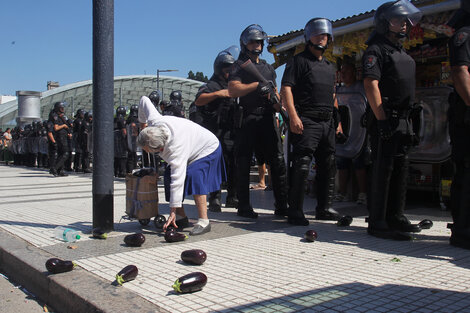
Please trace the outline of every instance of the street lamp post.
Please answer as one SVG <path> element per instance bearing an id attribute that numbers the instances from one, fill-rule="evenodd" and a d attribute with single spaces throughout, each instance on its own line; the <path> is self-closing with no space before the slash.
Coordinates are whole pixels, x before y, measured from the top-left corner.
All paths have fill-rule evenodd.
<path id="1" fill-rule="evenodd" d="M 171 69 L 163 70 L 157 69 L 157 90 L 160 91 L 159 86 L 159 74 L 162 72 L 175 72 L 179 70 L 175 69 L 177 70 L 174 69 Z M 161 91 L 161 96 L 163 99 L 163 91 Z"/>

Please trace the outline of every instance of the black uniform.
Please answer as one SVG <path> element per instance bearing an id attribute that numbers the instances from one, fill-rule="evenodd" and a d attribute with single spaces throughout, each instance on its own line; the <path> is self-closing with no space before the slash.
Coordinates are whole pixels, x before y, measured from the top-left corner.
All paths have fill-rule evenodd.
<path id="1" fill-rule="evenodd" d="M 51 111 L 50 117 L 47 123 L 46 127 L 48 143 L 48 147 L 49 163 L 50 173 L 54 175 L 57 175 L 56 168 L 56 164 L 58 153 L 58 147 L 57 142 L 55 139 L 54 122 L 53 124 L 52 115 L 53 114 Z M 50 138 L 54 138 L 54 141 Z"/>
<path id="2" fill-rule="evenodd" d="M 163 108 L 162 115 L 172 116 L 185 118 L 183 108 L 181 103 L 176 101 L 171 101 Z"/>
<path id="3" fill-rule="evenodd" d="M 127 126 L 128 149 L 127 164 L 127 172 L 131 174 L 132 170 L 137 168 L 137 147 L 136 140 L 138 136 L 140 131 L 139 122 L 137 114 L 133 114 L 132 116 L 132 111 L 126 120 Z"/>
<path id="4" fill-rule="evenodd" d="M 68 135 L 72 133 L 70 128 L 63 128 L 57 131 L 56 130 L 54 135 L 57 146 L 57 160 L 55 166 L 55 170 L 58 175 L 64 176 L 64 165 L 70 154 L 70 149 L 68 139 Z M 54 126 L 56 125 L 58 126 L 67 125 L 67 117 L 63 114 L 52 113 L 52 122 Z"/>
<path id="5" fill-rule="evenodd" d="M 406 197 L 408 170 L 408 151 L 413 142 L 413 132 L 409 116 L 414 104 L 415 92 L 415 62 L 405 51 L 400 44 L 394 44 L 383 36 L 377 34 L 370 42 L 363 58 L 363 72 L 364 78 L 371 78 L 379 81 L 379 87 L 382 98 L 382 103 L 390 128 L 390 136 L 380 136 L 381 130 L 374 115 L 370 114 L 368 118 L 373 163 L 372 170 L 372 179 L 368 197 L 369 221 L 368 232 L 373 235 L 378 235 L 391 230 L 410 232 L 416 232 L 420 231 L 419 227 L 412 225 L 404 215 Z"/>
<path id="6" fill-rule="evenodd" d="M 239 98 L 239 104 L 243 111 L 243 118 L 241 123 L 241 127 L 237 132 L 235 143 L 235 158 L 237 166 L 236 171 L 238 206 L 238 214 L 242 216 L 253 217 L 257 217 L 252 208 L 249 197 L 249 180 L 251 161 L 255 146 L 259 146 L 265 153 L 267 164 L 271 166 L 272 182 L 276 209 L 275 214 L 284 215 L 287 210 L 287 194 L 286 189 L 287 185 L 286 172 L 281 139 L 279 129 L 274 117 L 274 110 L 267 97 L 263 96 L 256 91 L 254 91 L 244 96 Z M 257 81 L 252 75 L 241 68 L 242 64 L 250 58 L 245 54 L 240 54 L 239 58 L 235 63 L 230 74 L 229 81 L 239 81 L 244 84 L 249 84 Z M 273 67 L 260 58 L 259 63 L 253 63 L 262 76 L 273 82 L 276 82 L 276 74 Z"/>
<path id="7" fill-rule="evenodd" d="M 234 98 L 218 98 L 213 101 L 203 106 L 196 107 L 196 115 L 200 119 L 196 122 L 214 133 L 221 143 L 227 174 L 227 203 L 236 205 L 235 166 L 234 143 L 235 145 L 234 118 L 234 113 L 236 102 Z M 211 93 L 228 88 L 228 83 L 224 79 L 217 75 L 213 75 L 207 84 L 201 86 L 196 96 L 196 100 L 202 93 Z M 209 201 L 209 209 L 213 206 L 212 210 L 216 211 L 220 211 L 220 190 L 210 194 Z"/>
<path id="8" fill-rule="evenodd" d="M 451 244 L 470 249 L 470 144 L 470 109 L 464 102 L 456 91 L 450 96 L 449 123 L 449 130 L 452 147 L 452 158 L 455 164 L 456 172 L 452 182 L 451 191 L 451 210 L 454 223 L 452 229 Z M 466 26 L 459 29 L 449 41 L 450 60 L 451 66 L 470 66 L 470 26 Z"/>
<path id="9" fill-rule="evenodd" d="M 127 160 L 127 140 L 126 133 L 127 135 L 126 125 L 126 121 L 122 115 L 119 115 L 114 118 L 114 149 L 115 153 L 114 160 L 114 175 L 121 178 L 125 177 Z"/>
<path id="10" fill-rule="evenodd" d="M 92 128 L 92 119 L 86 115 L 84 119 L 80 128 L 78 141 L 81 148 L 81 151 L 83 155 L 82 168 L 84 173 L 91 173 L 90 165 L 92 146 L 91 148 Z"/>
<path id="11" fill-rule="evenodd" d="M 79 116 L 77 116 L 74 121 L 73 124 L 73 145 L 75 149 L 74 162 L 73 160 L 74 168 L 74 172 L 78 172 L 82 171 L 83 155 L 81 147 L 79 143 L 79 135 L 81 127 L 83 123 L 83 119 Z"/>
<path id="12" fill-rule="evenodd" d="M 289 141 L 292 146 L 291 160 L 289 198 L 289 222 L 307 224 L 303 212 L 303 202 L 306 179 L 308 174 L 313 155 L 318 166 L 316 177 L 317 185 L 317 197 L 316 218 L 321 219 L 329 218 L 336 219 L 336 212 L 331 209 L 335 178 L 336 167 L 335 162 L 335 138 L 336 126 L 333 118 L 334 112 L 335 69 L 331 63 L 323 57 L 320 61 L 307 47 L 304 52 L 297 55 L 288 62 L 282 79 L 282 85 L 291 87 L 297 113 L 303 125 L 303 134 L 289 133 Z"/>

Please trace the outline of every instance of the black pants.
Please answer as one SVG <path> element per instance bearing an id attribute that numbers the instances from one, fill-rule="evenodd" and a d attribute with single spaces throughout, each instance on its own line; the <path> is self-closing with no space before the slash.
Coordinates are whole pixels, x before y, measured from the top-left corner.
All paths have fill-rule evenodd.
<path id="1" fill-rule="evenodd" d="M 409 145 L 404 143 L 406 134 L 396 131 L 389 140 L 384 140 L 379 137 L 376 126 L 375 120 L 369 129 L 372 154 L 372 169 L 370 185 L 368 193 L 369 227 L 383 228 L 396 222 L 403 219 L 406 201 L 408 170 L 409 165 L 408 156 Z"/>
<path id="2" fill-rule="evenodd" d="M 304 129 L 302 134 L 297 134 L 289 133 L 289 142 L 292 147 L 291 158 L 292 164 L 289 174 L 290 183 L 289 192 L 289 216 L 298 218 L 303 216 L 303 201 L 305 190 L 305 185 L 308 174 L 310 162 L 314 156 L 317 167 L 316 179 L 317 193 L 317 204 L 316 213 L 329 209 L 332 203 L 332 199 L 334 190 L 334 179 L 336 171 L 335 154 L 335 127 L 333 119 L 327 121 L 323 120 L 310 118 L 300 116 Z"/>
<path id="3" fill-rule="evenodd" d="M 282 145 L 279 130 L 274 118 L 273 114 L 265 115 L 256 115 L 250 114 L 243 119 L 242 126 L 238 131 L 236 136 L 235 145 L 236 178 L 237 192 L 237 196 L 239 201 L 238 210 L 243 211 L 252 209 L 249 196 L 250 172 L 251 161 L 255 146 L 259 146 L 265 153 L 267 162 L 271 167 L 272 180 L 273 190 L 277 208 L 282 210 L 287 208 L 287 190 L 286 167 L 284 160 Z"/>
<path id="4" fill-rule="evenodd" d="M 453 236 L 457 235 L 463 237 L 470 242 L 470 144 L 470 125 L 461 120 L 457 122 L 453 120 L 449 120 L 449 130 L 452 148 L 452 159 L 455 165 L 455 169 L 456 171 L 452 181 L 451 190 L 451 197 L 450 201 L 451 211 L 454 223 L 454 227 L 451 232 Z M 470 109 L 466 108 L 468 112 Z"/>
<path id="5" fill-rule="evenodd" d="M 65 170 L 64 169 L 64 167 L 66 162 L 70 155 L 70 148 L 66 138 L 62 139 L 61 141 L 60 137 L 57 141 L 57 160 L 55 165 L 55 169 L 57 172 Z"/>

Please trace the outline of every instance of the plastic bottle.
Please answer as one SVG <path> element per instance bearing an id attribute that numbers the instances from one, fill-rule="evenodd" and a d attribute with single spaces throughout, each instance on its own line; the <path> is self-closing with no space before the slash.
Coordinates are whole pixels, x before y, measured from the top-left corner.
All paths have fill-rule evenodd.
<path id="1" fill-rule="evenodd" d="M 54 229 L 54 236 L 59 239 L 63 240 L 67 242 L 74 242 L 80 239 L 81 238 L 78 231 L 77 231 L 73 229 L 61 226 L 59 226 Z"/>

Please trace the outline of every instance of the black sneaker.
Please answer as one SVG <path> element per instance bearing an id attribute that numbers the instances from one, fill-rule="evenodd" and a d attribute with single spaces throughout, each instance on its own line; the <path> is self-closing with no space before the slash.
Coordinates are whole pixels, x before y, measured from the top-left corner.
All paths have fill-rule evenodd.
<path id="1" fill-rule="evenodd" d="M 60 173 L 59 171 L 57 175 L 60 176 L 64 177 L 69 175 L 64 172 L 64 171 L 60 171 Z"/>
<path id="2" fill-rule="evenodd" d="M 221 206 L 216 204 L 209 204 L 208 209 L 209 211 L 219 213 L 217 212 L 221 212 Z"/>
<path id="3" fill-rule="evenodd" d="M 367 230 L 368 234 L 375 237 L 383 239 L 388 239 L 400 241 L 411 241 L 412 237 L 409 233 L 403 232 L 398 231 L 390 229 L 386 229 L 376 228 L 369 226 Z"/>
<path id="4" fill-rule="evenodd" d="M 412 224 L 405 216 L 401 216 L 397 218 L 391 218 L 387 220 L 387 222 L 390 228 L 401 232 L 408 232 L 417 233 L 421 232 L 421 228 L 420 226 L 416 224 Z"/>

